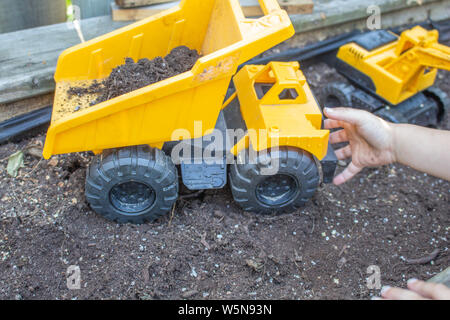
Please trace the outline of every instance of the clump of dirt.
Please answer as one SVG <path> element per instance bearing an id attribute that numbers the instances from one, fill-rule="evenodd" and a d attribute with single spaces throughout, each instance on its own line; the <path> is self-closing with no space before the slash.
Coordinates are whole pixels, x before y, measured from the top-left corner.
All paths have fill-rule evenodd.
<path id="1" fill-rule="evenodd" d="M 78 96 L 79 97 L 90 94 L 97 94 L 103 91 L 103 84 L 97 81 L 98 80 L 93 80 L 95 81 L 88 87 L 71 87 L 67 92 L 67 93 L 70 99 L 74 96 Z"/>
<path id="2" fill-rule="evenodd" d="M 86 88 L 80 87 L 72 87 L 67 91 L 69 98 L 75 95 L 79 97 L 88 94 L 99 94 L 98 98 L 91 102 L 92 106 L 111 99 L 155 83 L 188 71 L 193 67 L 200 56 L 196 50 L 192 50 L 185 46 L 180 46 L 175 48 L 165 57 L 157 57 L 151 60 L 144 58 L 136 62 L 131 58 L 126 58 L 124 64 L 113 69 L 109 77 L 100 82 L 96 81 L 90 86 Z"/>

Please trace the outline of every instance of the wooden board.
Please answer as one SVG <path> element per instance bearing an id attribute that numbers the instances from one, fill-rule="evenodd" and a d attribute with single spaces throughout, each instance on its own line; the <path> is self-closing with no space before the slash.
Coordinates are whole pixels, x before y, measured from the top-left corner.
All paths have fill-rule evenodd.
<path id="1" fill-rule="evenodd" d="M 119 7 L 124 8 L 130 8 L 142 6 L 146 6 L 155 4 L 169 2 L 174 1 L 172 0 L 115 0 L 116 3 Z"/>
<path id="2" fill-rule="evenodd" d="M 134 21 L 143 19 L 171 8 L 179 3 L 179 1 L 174 2 L 159 4 L 144 7 L 134 8 L 120 8 L 117 4 L 113 3 L 111 5 L 112 17 L 113 21 Z"/>
<path id="3" fill-rule="evenodd" d="M 72 0 L 72 4 L 80 8 L 81 19 L 85 19 L 93 17 L 109 15 L 111 9 L 110 4 L 111 0 Z"/>
<path id="4" fill-rule="evenodd" d="M 38 1 L 30 0 L 0 0 L 0 33 L 5 33 L 30 28 L 64 22 L 66 19 L 66 6 L 65 1 L 43 0 Z"/>
<path id="5" fill-rule="evenodd" d="M 4 34 L 0 34 L 0 85 L 0 105 L 48 93 L 54 90 L 55 85 L 53 77 L 58 57 L 62 51 L 72 46 L 81 43 L 75 30 L 68 27 L 66 23 L 58 24 L 9 33 Z M 98 17 L 82 20 L 81 25 L 86 41 L 129 24 L 125 22 L 113 22 L 109 16 Z"/>
<path id="6" fill-rule="evenodd" d="M 25 99 L 17 101 L 11 103 L 1 104 L 0 102 L 0 122 L 2 122 L 15 117 L 29 113 L 29 112 L 43 108 L 53 104 L 54 96 L 53 92 L 49 93 L 39 96 Z"/>
<path id="7" fill-rule="evenodd" d="M 290 14 L 308 14 L 313 12 L 314 6 L 313 0 L 278 0 L 279 3 L 282 9 L 287 11 Z M 261 16 L 263 13 L 258 1 L 248 1 L 240 0 L 241 4 L 243 7 L 244 14 L 247 16 Z"/>
<path id="8" fill-rule="evenodd" d="M 170 2 L 157 4 L 149 6 L 134 8 L 122 8 L 112 2 L 112 16 L 114 21 L 125 21 L 140 20 L 161 12 L 179 4 L 179 1 L 172 1 Z M 312 12 L 314 7 L 313 0 L 279 0 L 282 8 L 290 14 L 307 14 Z M 249 17 L 256 16 L 260 16 L 263 14 L 260 6 L 258 0 L 240 0 L 244 14 Z"/>

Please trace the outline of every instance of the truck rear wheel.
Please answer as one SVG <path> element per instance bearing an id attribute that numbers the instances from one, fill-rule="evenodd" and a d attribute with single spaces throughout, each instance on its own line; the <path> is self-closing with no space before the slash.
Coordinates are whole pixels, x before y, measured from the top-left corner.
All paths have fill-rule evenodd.
<path id="1" fill-rule="evenodd" d="M 296 148 L 288 147 L 280 147 L 278 151 L 269 151 L 267 155 L 258 155 L 256 161 L 249 163 L 249 154 L 247 149 L 245 152 L 245 160 L 244 164 L 232 164 L 230 170 L 230 183 L 231 189 L 234 199 L 244 210 L 258 213 L 267 214 L 274 212 L 292 212 L 306 204 L 314 194 L 318 187 L 320 178 L 316 164 L 312 156 L 307 152 Z M 264 175 L 262 170 L 268 168 L 267 160 L 268 156 L 272 159 L 272 163 L 279 163 L 279 169 L 276 173 L 269 175 Z"/>
<path id="2" fill-rule="evenodd" d="M 144 146 L 136 146 L 112 150 L 95 157 L 88 169 L 87 173 L 85 194 L 88 202 L 93 210 L 110 220 L 120 223 L 130 223 L 139 224 L 156 219 L 170 211 L 178 196 L 178 175 L 177 170 L 171 159 L 160 150 Z"/>

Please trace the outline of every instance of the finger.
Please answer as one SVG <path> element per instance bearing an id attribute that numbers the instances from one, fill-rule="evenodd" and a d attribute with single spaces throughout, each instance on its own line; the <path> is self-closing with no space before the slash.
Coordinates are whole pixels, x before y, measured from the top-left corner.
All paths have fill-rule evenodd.
<path id="1" fill-rule="evenodd" d="M 342 123 L 339 121 L 330 119 L 326 119 L 324 122 L 324 125 L 325 129 L 329 129 L 342 128 Z"/>
<path id="2" fill-rule="evenodd" d="M 450 299 L 450 289 L 442 284 L 433 283 L 429 283 L 415 279 L 408 280 L 408 287 L 409 289 L 426 298 L 434 299 L 439 300 L 445 300 Z"/>
<path id="3" fill-rule="evenodd" d="M 339 160 L 344 160 L 349 158 L 352 156 L 352 152 L 351 147 L 350 145 L 347 146 L 342 148 L 336 151 L 335 152 L 336 156 L 338 159 Z"/>
<path id="4" fill-rule="evenodd" d="M 386 299 L 393 300 L 425 300 L 427 299 L 418 294 L 412 291 L 404 289 L 387 287 L 383 287 L 381 291 L 381 296 Z"/>
<path id="5" fill-rule="evenodd" d="M 363 169 L 358 167 L 352 162 L 351 162 L 347 168 L 340 174 L 334 178 L 333 183 L 336 185 L 340 185 L 350 180 L 351 179 Z"/>
<path id="6" fill-rule="evenodd" d="M 330 136 L 329 140 L 331 144 L 333 144 L 345 142 L 349 141 L 347 134 L 345 130 L 338 130 L 340 131 L 336 131 L 330 134 Z"/>
<path id="7" fill-rule="evenodd" d="M 368 117 L 372 116 L 371 114 L 365 111 L 351 108 L 325 108 L 324 111 L 328 118 L 335 120 L 348 122 L 352 124 L 359 125 L 365 122 Z"/>
<path id="8" fill-rule="evenodd" d="M 324 115 L 328 118 L 332 118 L 330 116 L 330 114 L 334 113 L 333 112 L 332 108 L 327 107 L 326 106 L 323 110 Z"/>

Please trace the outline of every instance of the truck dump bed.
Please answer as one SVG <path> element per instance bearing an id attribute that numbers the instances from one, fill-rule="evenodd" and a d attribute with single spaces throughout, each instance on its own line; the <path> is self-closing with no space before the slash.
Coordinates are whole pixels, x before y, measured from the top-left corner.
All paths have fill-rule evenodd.
<path id="1" fill-rule="evenodd" d="M 64 51 L 60 56 L 55 74 L 56 88 L 51 125 L 48 131 L 44 152 L 45 159 L 57 154 L 86 151 L 100 152 L 104 149 L 145 144 L 160 148 L 164 142 L 178 140 L 172 133 L 177 129 L 185 129 L 196 139 L 215 126 L 228 86 L 239 65 L 292 36 L 294 31 L 287 13 L 280 8 L 276 0 L 259 0 L 265 16 L 258 19 L 249 19 L 244 16 L 238 0 L 183 0 L 179 6 Z M 129 57 L 136 61 L 143 58 L 151 59 L 167 55 L 172 49 L 182 45 L 197 50 L 202 56 L 190 71 L 181 74 L 93 106 L 88 105 L 96 97 L 92 96 L 70 99 L 66 93 L 70 87 L 89 86 L 93 81 L 106 78 L 114 68 L 124 63 L 125 58 Z M 194 132 L 194 121 L 202 121 L 203 133 Z"/>

